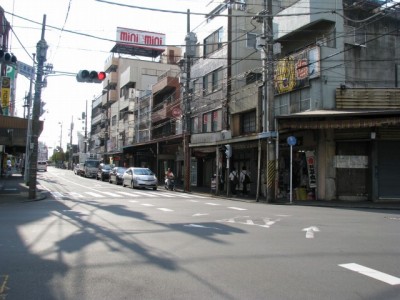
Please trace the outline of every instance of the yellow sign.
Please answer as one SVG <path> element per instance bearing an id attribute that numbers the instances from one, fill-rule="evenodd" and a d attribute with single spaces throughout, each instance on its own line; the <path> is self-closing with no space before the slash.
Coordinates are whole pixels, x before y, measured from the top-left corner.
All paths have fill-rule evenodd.
<path id="1" fill-rule="evenodd" d="M 2 88 L 1 91 L 1 99 L 2 107 L 4 108 L 9 106 L 10 100 L 10 89 L 8 88 Z"/>

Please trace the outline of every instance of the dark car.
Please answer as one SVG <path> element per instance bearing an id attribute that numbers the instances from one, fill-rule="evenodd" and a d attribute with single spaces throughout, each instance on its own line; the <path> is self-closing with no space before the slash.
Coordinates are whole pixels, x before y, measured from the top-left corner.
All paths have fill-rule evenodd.
<path id="1" fill-rule="evenodd" d="M 114 183 L 118 185 L 121 185 L 122 183 L 122 177 L 125 172 L 128 169 L 124 167 L 114 167 L 111 171 L 109 175 L 109 183 Z"/>
<path id="2" fill-rule="evenodd" d="M 103 181 L 109 179 L 109 175 L 111 171 L 111 165 L 107 164 L 100 164 L 96 177 L 97 180 L 99 180 L 99 179 Z"/>

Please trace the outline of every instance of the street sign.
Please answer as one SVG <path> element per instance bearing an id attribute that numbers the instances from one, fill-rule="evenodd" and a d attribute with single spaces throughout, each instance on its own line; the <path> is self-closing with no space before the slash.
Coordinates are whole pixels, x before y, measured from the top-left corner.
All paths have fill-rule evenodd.
<path id="1" fill-rule="evenodd" d="M 26 64 L 22 62 L 18 61 L 18 73 L 28 78 L 29 79 L 34 76 L 35 72 L 35 68 Z"/>

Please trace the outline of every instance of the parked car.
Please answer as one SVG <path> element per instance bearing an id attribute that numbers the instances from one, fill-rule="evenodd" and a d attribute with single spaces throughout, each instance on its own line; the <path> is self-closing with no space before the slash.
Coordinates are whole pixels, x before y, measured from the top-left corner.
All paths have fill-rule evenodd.
<path id="1" fill-rule="evenodd" d="M 111 171 L 109 175 L 109 183 L 114 183 L 118 185 L 121 185 L 122 183 L 122 179 L 124 172 L 128 169 L 124 167 L 114 167 Z"/>
<path id="2" fill-rule="evenodd" d="M 74 170 L 73 168 L 74 174 L 79 175 L 81 175 L 79 173 L 80 167 L 79 163 L 78 163 L 74 165 Z"/>
<path id="3" fill-rule="evenodd" d="M 107 164 L 100 164 L 96 177 L 97 180 L 99 180 L 103 181 L 107 179 L 108 181 L 110 173 L 111 169 L 111 165 Z"/>
<path id="4" fill-rule="evenodd" d="M 37 171 L 42 171 L 46 172 L 47 170 L 47 162 L 45 161 L 38 161 L 37 164 Z"/>
<path id="5" fill-rule="evenodd" d="M 158 186 L 158 182 L 157 178 L 153 172 L 149 169 L 147 168 L 131 167 L 127 169 L 123 175 L 122 185 L 125 187 L 125 186 L 129 186 L 133 188 L 151 188 L 156 191 Z"/>

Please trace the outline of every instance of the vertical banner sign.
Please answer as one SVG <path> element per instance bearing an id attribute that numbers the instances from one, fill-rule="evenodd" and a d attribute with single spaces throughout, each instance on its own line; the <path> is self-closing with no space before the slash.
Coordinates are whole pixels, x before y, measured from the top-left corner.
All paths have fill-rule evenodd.
<path id="1" fill-rule="evenodd" d="M 15 111 L 15 98 L 16 82 L 15 77 L 16 79 L 16 68 L 12 66 L 8 65 L 6 69 L 6 76 L 10 78 L 10 95 L 9 113 L 10 115 L 14 115 Z"/>
<path id="2" fill-rule="evenodd" d="M 305 152 L 306 158 L 308 171 L 309 183 L 309 187 L 312 188 L 316 188 L 317 184 L 316 183 L 316 172 L 315 167 L 316 169 L 315 160 L 315 156 L 314 151 L 307 151 Z"/>
<path id="3" fill-rule="evenodd" d="M 8 115 L 8 110 L 10 102 L 10 89 L 11 81 L 9 77 L 3 76 L 1 79 L 1 104 L 3 109 L 3 113 L 4 115 Z"/>

